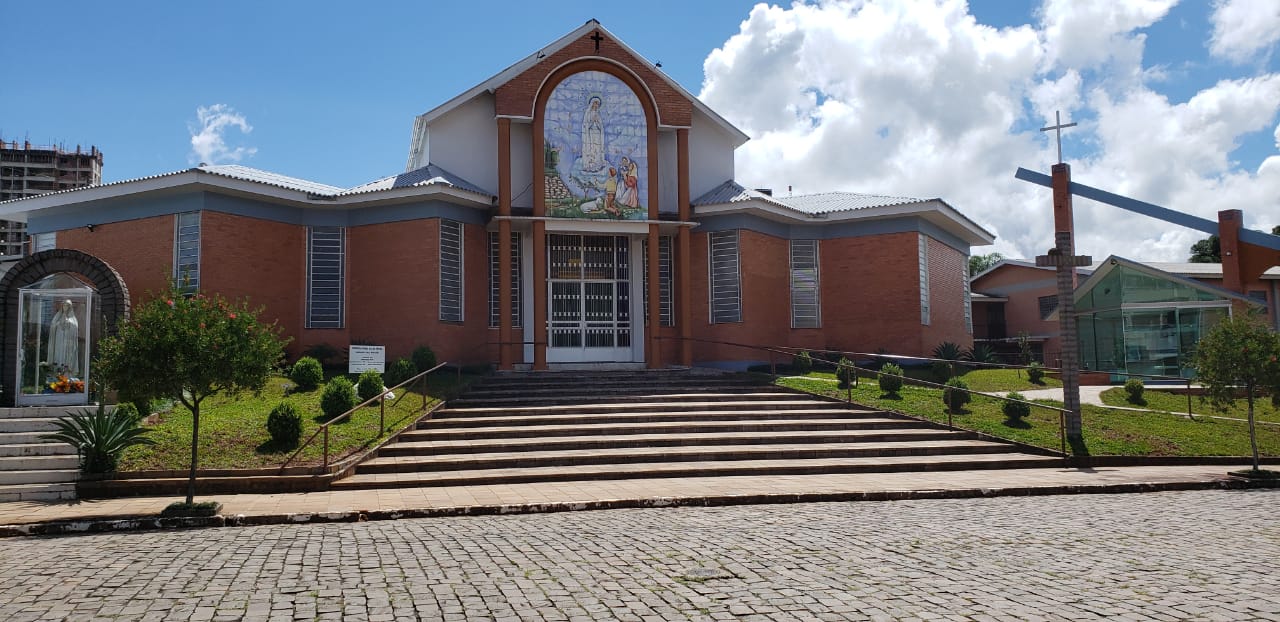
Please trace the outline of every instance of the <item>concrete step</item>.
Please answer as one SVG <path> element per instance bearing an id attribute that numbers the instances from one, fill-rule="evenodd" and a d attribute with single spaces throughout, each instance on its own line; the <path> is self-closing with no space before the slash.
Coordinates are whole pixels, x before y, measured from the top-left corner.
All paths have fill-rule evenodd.
<path id="1" fill-rule="evenodd" d="M 72 482 L 77 481 L 79 473 L 76 468 L 68 469 L 26 470 L 0 471 L 0 486 L 23 484 L 38 484 Z"/>
<path id="2" fill-rule="evenodd" d="M 0 485 L 0 502 L 37 501 L 48 501 L 71 500 L 76 498 L 76 488 L 74 483 L 57 483 L 53 484 L 34 484 Z"/>
<path id="3" fill-rule="evenodd" d="M 529 425 L 619 423 L 639 423 L 681 421 L 744 421 L 768 419 L 831 419 L 906 418 L 876 410 L 845 410 L 825 408 L 814 409 L 705 411 L 701 410 L 674 410 L 663 412 L 622 412 L 594 414 L 568 413 L 564 414 L 554 413 L 509 416 L 505 410 L 488 412 L 477 416 L 472 412 L 445 410 L 438 412 L 432 418 L 421 422 L 418 428 L 425 429 Z"/>
<path id="4" fill-rule="evenodd" d="M 533 391 L 588 387 L 600 389 L 638 390 L 655 387 L 667 387 L 691 389 L 704 388 L 738 388 L 769 387 L 770 385 L 747 379 L 733 379 L 727 380 L 696 377 L 670 377 L 668 378 L 637 379 L 619 378 L 572 380 L 566 380 L 562 382 L 542 382 L 535 380 L 509 381 L 492 381 L 487 379 L 472 385 L 471 390 L 492 391 Z"/>
<path id="5" fill-rule="evenodd" d="M 604 464 L 434 472 L 384 473 L 360 473 L 333 483 L 332 489 L 356 489 L 477 485 L 494 485 L 531 482 L 643 479 L 654 478 L 809 474 L 875 472 L 970 470 L 997 468 L 1042 468 L 1062 465 L 1060 458 L 1017 453 L 995 453 L 928 456 L 894 456 L 810 459 L 804 460 L 735 460 L 731 461 Z"/>
<path id="6" fill-rule="evenodd" d="M 96 408 L 96 405 L 92 406 L 74 406 L 22 407 L 0 408 L 0 419 L 25 419 L 58 418 L 66 415 L 70 412 L 77 412 L 82 409 L 89 409 Z"/>
<path id="7" fill-rule="evenodd" d="M 76 455 L 76 449 L 69 444 L 58 442 L 50 441 L 46 442 L 0 444 L 0 458 L 24 456 L 45 456 Z M 0 443 L 10 440 L 0 434 Z"/>
<path id="8" fill-rule="evenodd" d="M 69 469 L 77 469 L 79 465 L 79 456 L 73 455 L 35 455 L 0 457 L 0 472 L 27 471 L 43 471 Z"/>
<path id="9" fill-rule="evenodd" d="M 925 428 L 915 429 L 885 429 L 818 431 L 774 431 L 764 435 L 754 432 L 683 433 L 678 435 L 658 433 L 646 434 L 577 436 L 498 439 L 400 441 L 379 449 L 378 457 L 401 456 L 426 456 L 491 453 L 621 448 L 744 445 L 803 444 L 878 442 L 903 442 L 970 439 L 974 437 L 973 433 Z"/>
<path id="10" fill-rule="evenodd" d="M 675 435 L 714 432 L 750 432 L 758 434 L 768 434 L 787 431 L 817 431 L 924 428 L 937 427 L 925 422 L 895 418 L 864 418 L 860 419 L 795 420 L 787 419 L 742 421 L 662 422 L 632 424 L 624 423 L 605 423 L 586 425 L 549 425 L 537 426 L 525 425 L 448 429 L 420 429 L 401 434 L 399 441 L 484 439 L 536 438 L 591 435 L 649 434 L 658 432 Z"/>
<path id="11" fill-rule="evenodd" d="M 478 407 L 498 408 L 511 406 L 524 407 L 583 404 L 618 404 L 670 402 L 733 402 L 756 401 L 761 402 L 794 401 L 799 397 L 794 393 L 751 390 L 734 392 L 712 391 L 695 392 L 679 391 L 666 392 L 642 391 L 633 393 L 606 391 L 598 393 L 585 393 L 581 387 L 552 394 L 495 397 L 470 394 L 450 401 L 450 405 L 455 408 Z"/>
<path id="12" fill-rule="evenodd" d="M 8 432 L 0 433 L 0 446 L 13 445 L 42 444 L 52 444 L 67 445 L 59 441 L 50 441 L 42 438 L 51 431 L 44 431 L 18 432 Z"/>
<path id="13" fill-rule="evenodd" d="M 47 418 L 16 418 L 0 419 L 0 435 L 10 433 L 40 432 L 53 431 L 57 429 L 55 425 L 56 417 L 51 417 Z"/>
<path id="14" fill-rule="evenodd" d="M 828 409 L 837 410 L 848 409 L 849 405 L 841 402 L 802 398 L 798 399 L 760 400 L 747 400 L 703 401 L 699 400 L 630 402 L 624 403 L 586 403 L 527 406 L 504 406 L 494 407 L 470 406 L 448 407 L 449 415 L 476 416 L 492 415 L 509 416 L 539 415 L 551 413 L 574 414 L 598 414 L 628 412 L 669 412 L 677 410 L 755 410 Z"/>
<path id="15" fill-rule="evenodd" d="M 751 385 L 737 386 L 679 386 L 661 385 L 625 388 L 605 387 L 590 387 L 577 385 L 565 387 L 544 387 L 511 389 L 503 388 L 482 388 L 468 390 L 462 398 L 469 400 L 540 399 L 551 397 L 561 398 L 573 395 L 591 400 L 607 396 L 672 396 L 685 395 L 695 397 L 711 394 L 744 395 L 773 393 L 777 394 L 796 395 L 787 391 L 770 390 L 770 388 Z"/>
<path id="16" fill-rule="evenodd" d="M 764 461 L 904 456 L 933 456 L 957 454 L 1013 453 L 1013 447 L 1008 444 L 974 440 L 943 440 L 939 441 L 787 444 L 783 445 L 748 445 L 661 447 L 642 447 L 541 451 L 435 456 L 392 456 L 375 458 L 362 463 L 356 471 L 361 474 L 404 472 L 467 471 L 560 466 L 575 467 L 589 465 L 629 465 L 641 463 Z"/>

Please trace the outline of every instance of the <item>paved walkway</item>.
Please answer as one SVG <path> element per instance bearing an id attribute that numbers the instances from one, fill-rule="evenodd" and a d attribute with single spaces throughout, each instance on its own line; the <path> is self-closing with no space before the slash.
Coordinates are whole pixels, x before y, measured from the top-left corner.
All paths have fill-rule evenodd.
<path id="1" fill-rule="evenodd" d="M 422 488 L 405 488 L 277 494 L 202 495 L 197 498 L 222 502 L 224 517 L 241 515 L 263 519 L 255 522 L 308 520 L 308 515 L 423 513 L 428 514 L 456 514 L 478 511 L 526 512 L 597 507 L 637 507 L 663 505 L 717 505 L 867 498 L 925 493 L 954 496 L 1008 494 L 1051 494 L 1079 489 L 1105 491 L 1146 486 L 1187 486 L 1210 487 L 1230 480 L 1226 473 L 1232 467 L 1220 466 L 1155 466 L 1079 469 L 1056 468 L 888 473 L 613 480 Z M 172 497 L 144 497 L 136 498 L 50 502 L 29 501 L 0 503 L 0 525 L 153 516 L 176 499 Z"/>
<path id="2" fill-rule="evenodd" d="M 584 621 L 753 620 L 1280 620 L 1280 525 L 1276 512 L 1280 491 L 1259 490 L 756 506 L 644 509 L 514 516 L 461 517 L 326 525 L 276 525 L 241 528 L 12 539 L 0 542 L 0 619 L 10 622 L 77 620 L 153 621 L 216 620 L 262 622 L 318 619 L 381 622 L 420 620 Z"/>

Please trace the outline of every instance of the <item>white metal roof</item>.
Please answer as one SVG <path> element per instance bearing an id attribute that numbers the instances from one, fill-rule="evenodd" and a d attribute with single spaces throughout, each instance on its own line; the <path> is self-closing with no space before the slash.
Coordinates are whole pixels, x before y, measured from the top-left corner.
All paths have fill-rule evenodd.
<path id="1" fill-rule="evenodd" d="M 487 196 L 494 194 L 434 164 L 430 164 L 424 167 L 396 175 L 392 175 L 336 193 L 344 196 L 397 188 L 418 187 L 436 185 L 444 185 Z"/>
<path id="2" fill-rule="evenodd" d="M 287 176 L 259 169 L 238 165 L 200 165 L 197 169 L 210 173 L 227 177 L 261 183 L 316 195 L 331 196 L 343 192 L 342 188 Z"/>

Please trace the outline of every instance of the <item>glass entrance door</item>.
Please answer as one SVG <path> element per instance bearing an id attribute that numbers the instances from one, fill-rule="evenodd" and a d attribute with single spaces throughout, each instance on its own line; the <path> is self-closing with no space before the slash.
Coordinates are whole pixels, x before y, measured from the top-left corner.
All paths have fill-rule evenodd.
<path id="1" fill-rule="evenodd" d="M 548 362 L 634 361 L 632 326 L 631 244 L 629 238 L 622 236 L 551 234 L 548 238 Z"/>

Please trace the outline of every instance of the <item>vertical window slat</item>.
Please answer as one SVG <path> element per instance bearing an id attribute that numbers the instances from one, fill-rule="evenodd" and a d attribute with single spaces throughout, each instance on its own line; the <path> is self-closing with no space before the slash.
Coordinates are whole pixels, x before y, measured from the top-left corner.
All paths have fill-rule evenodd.
<path id="1" fill-rule="evenodd" d="M 440 256 L 439 267 L 440 283 L 439 320 L 449 322 L 463 322 L 463 246 L 462 242 L 463 228 L 460 222 L 443 219 L 440 222 L 440 233 L 439 248 Z"/>
<path id="2" fill-rule="evenodd" d="M 710 300 L 710 323 L 730 323 L 741 322 L 741 300 L 739 246 L 739 232 L 735 230 L 708 233 Z"/>
<path id="3" fill-rule="evenodd" d="M 929 274 L 927 243 L 927 237 L 923 234 L 918 234 L 919 285 L 920 289 L 921 324 L 930 326 L 930 307 Z"/>
<path id="4" fill-rule="evenodd" d="M 521 238 L 519 233 L 513 232 L 510 237 L 511 253 L 511 318 L 513 327 L 522 327 L 521 282 L 522 256 L 521 249 Z M 495 328 L 499 326 L 499 294 L 500 274 L 498 269 L 500 260 L 500 250 L 498 244 L 499 232 L 489 232 L 489 310 L 489 326 Z"/>
<path id="5" fill-rule="evenodd" d="M 199 268 L 200 250 L 201 213 L 196 211 L 177 214 L 175 219 L 174 282 L 178 290 L 184 292 L 198 292 L 200 272 Z"/>
<path id="6" fill-rule="evenodd" d="M 307 295 L 306 328 L 343 328 L 345 316 L 345 227 L 308 227 L 307 270 Z"/>
<path id="7" fill-rule="evenodd" d="M 818 240 L 791 240 L 790 245 L 790 284 L 792 323 L 792 328 L 821 328 L 819 280 Z"/>

